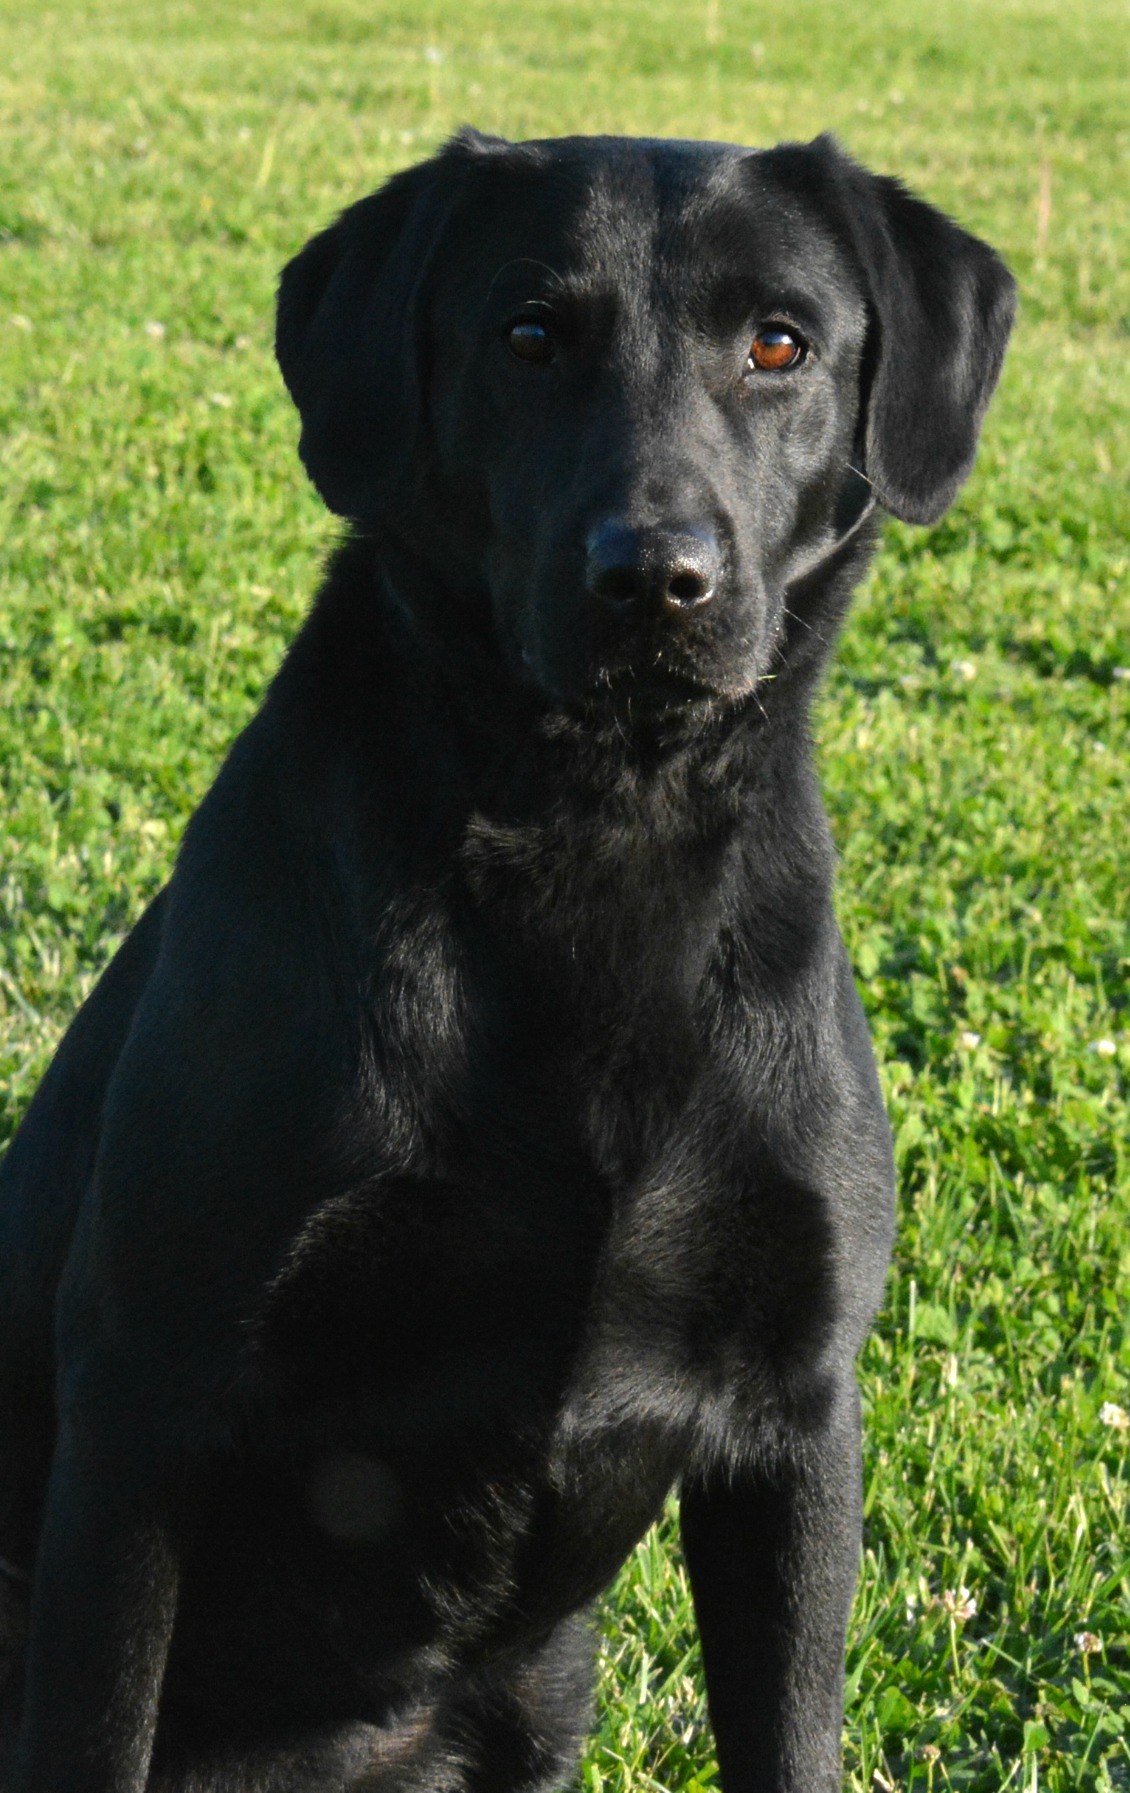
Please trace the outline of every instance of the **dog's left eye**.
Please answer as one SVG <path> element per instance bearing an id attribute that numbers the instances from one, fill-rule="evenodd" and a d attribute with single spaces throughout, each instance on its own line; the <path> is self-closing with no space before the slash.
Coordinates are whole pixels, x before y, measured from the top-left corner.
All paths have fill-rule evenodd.
<path id="1" fill-rule="evenodd" d="M 754 338 L 748 355 L 747 370 L 759 372 L 777 372 L 800 365 L 807 356 L 807 345 L 796 331 L 783 325 L 767 324 L 760 329 Z"/>
<path id="2" fill-rule="evenodd" d="M 508 325 L 504 333 L 504 340 L 511 353 L 522 362 L 534 365 L 543 365 L 554 359 L 554 341 L 547 327 L 531 319 L 518 319 Z"/>

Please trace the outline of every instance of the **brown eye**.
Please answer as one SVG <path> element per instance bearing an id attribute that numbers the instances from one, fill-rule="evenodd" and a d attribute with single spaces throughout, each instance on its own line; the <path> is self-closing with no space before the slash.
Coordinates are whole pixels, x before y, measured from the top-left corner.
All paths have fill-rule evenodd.
<path id="1" fill-rule="evenodd" d="M 754 339 L 749 352 L 748 369 L 764 372 L 781 371 L 798 365 L 805 359 L 806 347 L 799 335 L 784 326 L 768 325 L 760 329 Z"/>
<path id="2" fill-rule="evenodd" d="M 522 362 L 534 365 L 544 365 L 554 358 L 554 345 L 549 330 L 542 324 L 528 320 L 518 320 L 508 326 L 504 334 L 504 339 L 511 353 Z"/>

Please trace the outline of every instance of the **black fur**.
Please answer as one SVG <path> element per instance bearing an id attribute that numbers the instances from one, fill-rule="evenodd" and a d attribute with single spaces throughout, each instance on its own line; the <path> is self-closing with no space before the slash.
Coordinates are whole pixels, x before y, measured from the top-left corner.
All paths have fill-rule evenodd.
<path id="1" fill-rule="evenodd" d="M 757 154 L 724 145 L 581 139 L 514 145 L 465 133 L 319 235 L 282 275 L 277 343 L 312 479 L 353 527 L 279 676 L 188 829 L 174 875 L 78 1015 L 9 1152 L 0 1200 L 0 1635 L 7 1681 L 8 1793 L 531 1793 L 563 1784 L 582 1744 L 589 1702 L 585 1612 L 677 1484 L 726 1793 L 827 1793 L 838 1784 L 843 1640 L 859 1546 L 859 1423 L 852 1363 L 879 1300 L 893 1222 L 890 1144 L 866 1030 L 830 901 L 833 856 L 810 761 L 807 712 L 820 667 L 873 540 L 872 499 L 914 521 L 937 517 L 967 471 L 1011 323 L 1013 283 L 993 253 L 896 185 L 856 168 L 829 139 Z M 758 370 L 749 344 L 770 325 L 806 359 Z"/>

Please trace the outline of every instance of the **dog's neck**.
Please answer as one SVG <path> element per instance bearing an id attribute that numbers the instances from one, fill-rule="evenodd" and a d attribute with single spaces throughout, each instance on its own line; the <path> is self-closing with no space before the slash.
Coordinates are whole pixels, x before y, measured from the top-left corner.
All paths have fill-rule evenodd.
<path id="1" fill-rule="evenodd" d="M 825 930 L 833 860 L 805 734 L 807 702 L 819 661 L 813 627 L 798 622 L 800 672 L 767 683 L 764 699 L 662 717 L 575 714 L 517 697 L 498 676 L 499 696 L 478 690 L 465 657 L 457 675 L 403 631 L 362 545 L 349 544 L 337 558 L 292 659 L 298 688 L 315 694 L 303 711 L 320 730 L 332 726 L 335 788 L 349 808 L 333 822 L 334 853 L 356 917 L 359 950 L 380 952 L 387 909 L 410 910 L 455 987 L 483 984 L 507 1037 L 529 1041 L 530 1076 L 543 1076 L 545 1062 L 588 1065 L 602 1095 L 590 1130 L 607 1141 L 608 1160 L 628 1165 L 653 1145 L 659 1116 L 688 1096 L 730 960 L 799 969 Z"/>
<path id="2" fill-rule="evenodd" d="M 383 812 L 401 814 L 403 839 L 416 843 L 421 812 L 434 820 L 422 850 L 439 858 L 485 903 L 501 914 L 507 886 L 540 893 L 529 913 L 568 912 L 570 889 L 600 881 L 604 916 L 676 899 L 689 914 L 699 909 L 690 887 L 712 889 L 735 836 L 753 842 L 763 827 L 796 839 L 801 854 L 819 813 L 807 736 L 811 694 L 870 545 L 863 530 L 857 539 L 788 595 L 773 674 L 739 701 L 693 702 L 660 712 L 605 702 L 567 708 L 517 683 L 491 640 L 489 626 L 471 627 L 469 598 L 446 639 L 435 618 L 408 611 L 387 579 L 371 538 L 354 537 L 338 552 L 295 654 L 327 689 L 327 706 L 349 731 L 358 779 L 364 784 L 366 763 L 397 766 L 398 788 L 378 793 Z"/>

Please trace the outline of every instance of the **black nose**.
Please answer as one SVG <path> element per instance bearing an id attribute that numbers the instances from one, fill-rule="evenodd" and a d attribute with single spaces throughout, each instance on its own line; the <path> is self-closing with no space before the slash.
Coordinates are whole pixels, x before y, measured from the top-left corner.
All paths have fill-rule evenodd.
<path id="1" fill-rule="evenodd" d="M 721 555 L 715 536 L 708 527 L 657 528 L 633 528 L 617 523 L 605 523 L 592 531 L 587 541 L 586 589 L 611 608 L 645 607 L 660 608 L 672 614 L 685 614 L 699 609 L 714 597 L 721 571 Z"/>

